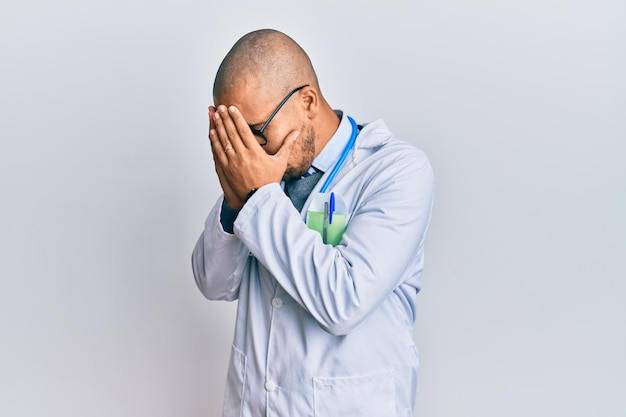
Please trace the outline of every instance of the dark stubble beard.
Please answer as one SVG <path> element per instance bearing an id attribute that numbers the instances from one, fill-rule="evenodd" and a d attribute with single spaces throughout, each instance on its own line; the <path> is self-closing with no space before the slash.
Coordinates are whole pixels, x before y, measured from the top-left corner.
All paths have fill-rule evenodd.
<path id="1" fill-rule="evenodd" d="M 298 179 L 306 173 L 310 167 L 315 157 L 315 133 L 311 127 L 307 128 L 303 126 L 302 132 L 305 134 L 296 140 L 297 142 L 292 149 L 292 155 L 299 154 L 299 159 L 296 166 L 288 166 L 283 176 L 283 180 L 286 181 Z"/>

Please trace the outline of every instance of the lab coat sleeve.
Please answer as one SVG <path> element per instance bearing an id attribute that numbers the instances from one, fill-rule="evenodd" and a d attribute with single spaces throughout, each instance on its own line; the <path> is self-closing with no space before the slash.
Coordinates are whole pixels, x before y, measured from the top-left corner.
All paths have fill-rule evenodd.
<path id="1" fill-rule="evenodd" d="M 205 227 L 196 244 L 192 256 L 192 267 L 195 280 L 200 290 L 205 297 L 212 300 L 226 300 L 231 301 L 237 299 L 242 275 L 247 261 L 249 252 L 237 236 L 224 231 L 220 221 L 220 213 L 223 197 L 221 197 L 205 220 Z"/>
<path id="2" fill-rule="evenodd" d="M 422 152 L 409 146 L 372 168 L 372 173 L 357 186 L 361 188 L 357 204 L 340 244 L 335 247 L 323 243 L 319 233 L 308 228 L 303 222 L 299 214 L 277 184 L 262 187 L 241 211 L 235 224 L 235 234 L 241 239 L 251 252 L 272 274 L 283 288 L 316 319 L 322 328 L 335 335 L 347 334 L 356 329 L 402 282 L 409 282 L 420 276 L 422 247 L 431 212 L 434 180 L 430 165 Z"/>

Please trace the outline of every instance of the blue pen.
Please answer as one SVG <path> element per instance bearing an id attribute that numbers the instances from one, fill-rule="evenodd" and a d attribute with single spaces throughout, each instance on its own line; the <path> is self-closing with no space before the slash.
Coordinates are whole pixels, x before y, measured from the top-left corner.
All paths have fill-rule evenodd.
<path id="1" fill-rule="evenodd" d="M 335 199 L 334 192 L 331 192 L 330 196 L 329 211 L 329 223 L 332 224 L 333 213 L 335 209 Z"/>

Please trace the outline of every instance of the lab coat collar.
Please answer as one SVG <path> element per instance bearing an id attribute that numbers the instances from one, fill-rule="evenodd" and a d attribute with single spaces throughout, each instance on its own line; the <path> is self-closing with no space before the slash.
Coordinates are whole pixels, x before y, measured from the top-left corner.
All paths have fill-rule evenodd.
<path id="1" fill-rule="evenodd" d="M 338 157 L 348 141 L 351 134 L 351 125 L 345 113 L 341 110 L 335 110 L 335 112 L 340 119 L 340 124 L 337 130 L 319 155 L 315 159 L 312 165 L 317 169 L 324 172 L 329 171 L 336 162 Z M 366 150 L 370 150 L 380 147 L 389 141 L 393 136 L 382 119 L 379 119 L 370 123 L 364 124 L 357 137 L 353 154 L 353 163 L 356 163 L 360 149 Z"/>
<path id="2" fill-rule="evenodd" d="M 379 147 L 387 143 L 392 139 L 393 135 L 385 123 L 381 118 L 370 123 L 365 124 L 357 137 L 356 144 L 356 149 L 370 149 Z"/>
<path id="3" fill-rule="evenodd" d="M 361 157 L 365 157 L 378 148 L 391 140 L 393 135 L 385 123 L 381 118 L 370 123 L 361 124 L 363 127 L 357 136 L 352 156 L 349 160 L 352 166 L 356 165 Z M 321 152 L 313 162 L 313 166 L 319 170 L 325 172 L 329 171 L 336 162 L 341 151 L 348 142 L 351 133 L 351 127 L 346 113 L 341 110 L 335 110 L 335 112 L 340 119 L 339 127 L 333 136 Z"/>

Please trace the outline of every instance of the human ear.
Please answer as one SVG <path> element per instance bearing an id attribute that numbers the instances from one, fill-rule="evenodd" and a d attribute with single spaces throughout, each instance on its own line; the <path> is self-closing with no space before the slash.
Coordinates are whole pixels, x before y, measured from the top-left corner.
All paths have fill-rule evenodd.
<path id="1" fill-rule="evenodd" d="M 318 116 L 320 106 L 319 99 L 319 92 L 315 88 L 311 86 L 307 86 L 300 91 L 300 97 L 303 109 L 309 119 L 313 119 Z"/>

